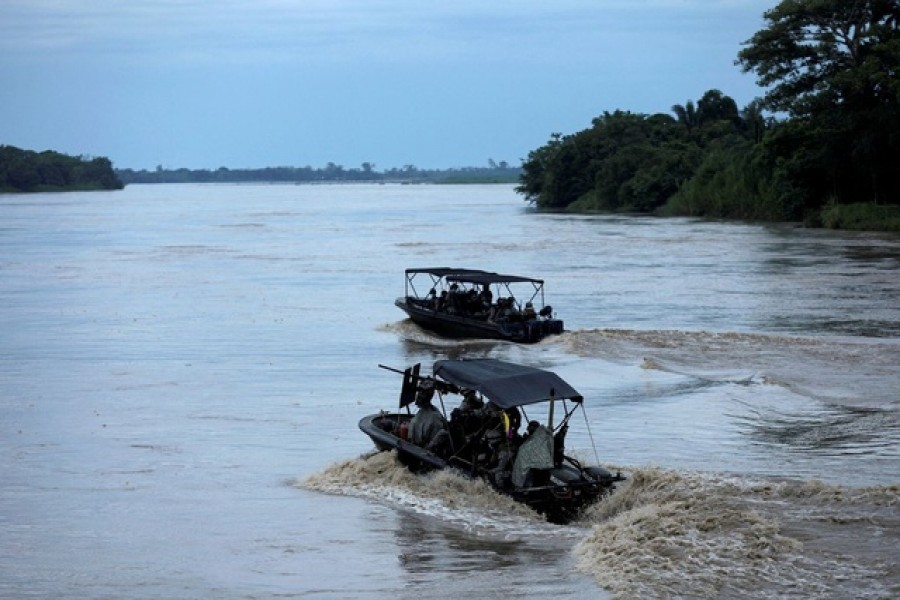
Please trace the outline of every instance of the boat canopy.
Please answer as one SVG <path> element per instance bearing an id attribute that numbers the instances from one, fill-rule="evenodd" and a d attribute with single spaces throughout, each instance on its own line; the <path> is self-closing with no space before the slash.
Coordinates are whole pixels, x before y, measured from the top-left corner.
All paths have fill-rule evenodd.
<path id="1" fill-rule="evenodd" d="M 426 273 L 438 278 L 444 278 L 450 282 L 472 283 L 485 285 L 511 283 L 529 282 L 534 284 L 543 285 L 543 280 L 529 277 L 504 274 L 474 269 L 442 267 L 435 268 L 411 268 L 405 270 L 407 277 L 421 273 Z"/>
<path id="2" fill-rule="evenodd" d="M 583 397 L 559 376 L 552 372 L 536 368 L 493 359 L 464 359 L 462 360 L 440 360 L 435 362 L 433 369 L 434 376 L 460 387 L 477 391 L 500 408 L 505 409 L 558 399 L 566 399 L 582 403 Z"/>

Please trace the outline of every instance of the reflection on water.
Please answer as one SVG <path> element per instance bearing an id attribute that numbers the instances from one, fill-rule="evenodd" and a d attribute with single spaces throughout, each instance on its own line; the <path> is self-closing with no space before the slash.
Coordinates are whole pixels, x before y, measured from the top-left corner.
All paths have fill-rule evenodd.
<path id="1" fill-rule="evenodd" d="M 900 337 L 900 323 L 890 320 L 868 319 L 854 319 L 848 318 L 836 319 L 825 316 L 818 318 L 811 315 L 801 318 L 792 315 L 781 317 L 773 317 L 771 322 L 773 326 L 782 331 L 794 331 L 798 332 L 815 331 L 824 334 L 868 337 L 877 338 L 895 338 Z"/>
<path id="2" fill-rule="evenodd" d="M 735 418 L 742 424 L 746 434 L 757 443 L 781 445 L 803 452 L 827 455 L 856 455 L 877 454 L 900 457 L 900 421 L 896 412 L 871 409 L 827 406 L 816 412 L 808 410 L 801 413 L 789 413 L 771 409 L 762 411 L 754 407 L 747 407 L 750 414 Z"/>
<path id="3" fill-rule="evenodd" d="M 574 542 L 570 536 L 549 536 L 536 530 L 530 537 L 508 540 L 493 537 L 473 536 L 428 517 L 406 514 L 400 520 L 394 533 L 399 551 L 398 560 L 405 571 L 406 596 L 419 600 L 424 586 L 433 590 L 427 596 L 431 598 L 522 598 L 549 597 L 594 598 L 601 600 L 608 596 L 596 588 L 592 580 L 579 571 L 570 557 Z M 435 590 L 431 583 L 437 576 L 443 585 Z"/>
<path id="4" fill-rule="evenodd" d="M 881 267 L 887 270 L 895 270 L 900 268 L 900 248 L 897 247 L 885 246 L 881 240 L 876 238 L 868 245 L 847 245 L 844 250 L 845 256 L 850 259 L 866 263 L 877 267 Z"/>
<path id="5" fill-rule="evenodd" d="M 474 536 L 448 526 L 433 518 L 428 518 L 408 512 L 399 522 L 394 532 L 401 552 L 398 557 L 402 566 L 411 573 L 426 571 L 460 571 L 465 573 L 489 570 L 498 570 L 516 566 L 529 561 L 527 554 L 535 554 L 529 551 L 528 546 L 520 541 L 507 541 Z"/>

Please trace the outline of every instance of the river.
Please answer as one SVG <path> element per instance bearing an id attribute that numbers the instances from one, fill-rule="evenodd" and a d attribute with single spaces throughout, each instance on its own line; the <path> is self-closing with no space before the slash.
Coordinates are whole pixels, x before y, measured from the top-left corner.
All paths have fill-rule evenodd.
<path id="1" fill-rule="evenodd" d="M 508 598 L 549 596 L 579 598 L 895 598 L 900 590 L 900 237 L 758 224 L 628 216 L 543 214 L 531 211 L 511 186 L 364 185 L 129 185 L 124 191 L 0 196 L 0 598 Z M 360 416 L 395 406 L 400 379 L 377 364 L 398 367 L 461 356 L 490 356 L 554 369 L 585 396 L 591 436 L 571 430 L 568 444 L 629 477 L 613 496 L 567 527 L 551 525 L 477 484 L 449 473 L 415 478 L 373 447 L 356 426 Z M 404 268 L 435 266 L 480 268 L 545 278 L 548 298 L 567 331 L 530 347 L 486 341 L 448 341 L 419 330 L 392 303 L 403 291 Z"/>

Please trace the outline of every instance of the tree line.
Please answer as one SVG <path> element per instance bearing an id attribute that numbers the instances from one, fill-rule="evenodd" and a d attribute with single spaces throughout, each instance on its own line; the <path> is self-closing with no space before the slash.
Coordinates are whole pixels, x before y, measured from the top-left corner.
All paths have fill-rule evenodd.
<path id="1" fill-rule="evenodd" d="M 707 90 L 698 100 L 672 105 L 670 114 L 640 114 L 619 110 L 595 117 L 590 128 L 566 136 L 555 132 L 545 145 L 529 152 L 516 190 L 541 209 L 628 212 L 783 221 L 803 221 L 811 225 L 900 230 L 900 19 L 899 0 L 785 0 L 763 14 L 766 26 L 745 43 L 735 62 L 745 72 L 754 72 L 767 93 L 742 108 L 720 90 Z"/>
<path id="2" fill-rule="evenodd" d="M 48 150 L 41 152 L 30 151 L 7 145 L 0 145 L 0 192 L 20 192 L 82 190 L 108 190 L 123 189 L 123 184 L 116 174 L 109 159 L 102 157 L 75 157 Z"/>
<path id="3" fill-rule="evenodd" d="M 306 167 L 269 167 L 257 169 L 230 169 L 223 167 L 214 170 L 202 169 L 193 170 L 184 168 L 166 169 L 161 166 L 152 171 L 144 170 L 120 169 L 117 173 L 124 183 L 209 183 L 262 182 L 314 183 L 319 182 L 392 182 L 415 183 L 516 183 L 522 171 L 519 167 L 510 167 L 504 160 L 499 163 L 489 159 L 487 167 L 469 167 L 445 169 L 420 169 L 412 165 L 380 171 L 375 170 L 375 164 L 366 162 L 359 168 L 348 168 L 332 163 L 320 168 Z"/>

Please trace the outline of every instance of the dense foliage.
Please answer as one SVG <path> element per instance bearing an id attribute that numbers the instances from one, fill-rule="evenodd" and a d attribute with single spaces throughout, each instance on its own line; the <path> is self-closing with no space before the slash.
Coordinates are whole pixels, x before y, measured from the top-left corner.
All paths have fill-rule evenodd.
<path id="1" fill-rule="evenodd" d="M 0 192 L 19 192 L 112 189 L 120 189 L 124 186 L 117 176 L 110 161 L 106 157 L 87 158 L 70 156 L 52 151 L 36 152 L 17 148 L 13 146 L 3 145 L 0 149 Z"/>
<path id="2" fill-rule="evenodd" d="M 773 220 L 822 220 L 826 206 L 832 219 L 843 204 L 900 204 L 900 10 L 899 0 L 785 0 L 764 14 L 767 26 L 747 41 L 736 62 L 746 71 L 756 73 L 759 83 L 769 91 L 740 111 L 733 100 L 716 89 L 706 92 L 698 101 L 672 106 L 672 114 L 647 115 L 618 111 L 595 118 L 591 128 L 569 135 L 553 134 L 547 144 L 529 153 L 517 190 L 540 208 L 579 210 L 631 211 Z"/>

